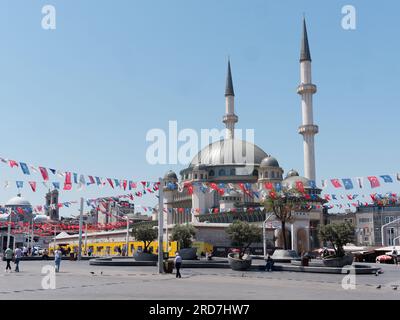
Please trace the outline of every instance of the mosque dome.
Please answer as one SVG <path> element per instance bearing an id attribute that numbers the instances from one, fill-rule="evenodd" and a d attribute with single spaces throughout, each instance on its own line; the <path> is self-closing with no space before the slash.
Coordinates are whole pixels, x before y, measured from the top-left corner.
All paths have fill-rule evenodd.
<path id="1" fill-rule="evenodd" d="M 312 188 L 311 183 L 310 185 L 310 180 L 304 177 L 298 176 L 299 175 L 295 175 L 285 178 L 282 182 L 282 187 L 286 189 L 297 189 L 296 183 L 301 181 L 304 187 L 305 188 Z"/>
<path id="2" fill-rule="evenodd" d="M 190 167 L 194 167 L 195 165 L 202 164 L 209 166 L 227 165 L 234 164 L 260 164 L 262 160 L 268 156 L 263 150 L 253 143 L 237 139 L 224 139 L 210 144 L 204 148 L 194 157 L 189 166 Z"/>
<path id="3" fill-rule="evenodd" d="M 291 169 L 287 174 L 286 178 L 293 177 L 298 177 L 299 175 L 300 174 L 296 171 L 297 170 Z"/>
<path id="4" fill-rule="evenodd" d="M 172 179 L 176 179 L 176 180 L 178 179 L 176 173 L 171 170 L 170 170 L 165 174 L 164 179 L 168 180 Z"/>
<path id="5" fill-rule="evenodd" d="M 17 196 L 12 198 L 5 204 L 6 208 L 8 206 L 18 206 L 22 207 L 27 206 L 31 207 L 31 203 L 27 200 L 24 198 L 20 196 Z"/>
<path id="6" fill-rule="evenodd" d="M 261 161 L 260 167 L 279 167 L 279 163 L 278 163 L 277 159 L 271 156 L 269 156 L 265 158 Z"/>

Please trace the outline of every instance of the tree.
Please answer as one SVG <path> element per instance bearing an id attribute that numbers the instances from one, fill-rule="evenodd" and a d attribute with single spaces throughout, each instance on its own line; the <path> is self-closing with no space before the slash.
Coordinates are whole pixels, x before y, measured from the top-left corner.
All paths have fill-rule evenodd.
<path id="1" fill-rule="evenodd" d="M 154 229 L 152 225 L 145 224 L 137 227 L 133 227 L 132 234 L 137 241 L 141 241 L 144 243 L 144 247 L 143 252 L 148 252 L 148 247 L 150 246 L 151 242 L 157 239 L 158 234 L 158 230 Z"/>
<path id="2" fill-rule="evenodd" d="M 296 190 L 292 189 L 286 189 L 279 192 L 271 191 L 267 196 L 264 202 L 264 206 L 267 212 L 272 212 L 275 216 L 281 223 L 281 227 L 284 245 L 284 249 L 287 250 L 288 246 L 286 234 L 286 227 L 285 229 L 287 223 L 293 223 L 295 219 L 294 213 L 297 211 L 309 211 L 306 200 L 304 195 Z"/>
<path id="3" fill-rule="evenodd" d="M 353 241 L 354 239 L 355 231 L 354 226 L 347 222 L 342 223 L 336 223 L 325 225 L 320 225 L 318 231 L 319 236 L 322 241 L 327 242 L 331 242 L 334 248 L 336 257 L 344 257 L 345 253 L 343 246 Z"/>
<path id="4" fill-rule="evenodd" d="M 172 230 L 171 240 L 174 241 L 178 241 L 179 243 L 179 248 L 190 248 L 192 244 L 192 239 L 195 235 L 196 234 L 196 230 L 193 226 L 188 224 L 184 225 L 182 224 L 180 225 L 176 224 Z"/>
<path id="5" fill-rule="evenodd" d="M 227 228 L 226 232 L 232 242 L 232 245 L 240 247 L 239 259 L 242 259 L 246 251 L 253 243 L 257 243 L 262 241 L 262 235 L 261 228 L 255 225 L 252 225 L 247 222 L 236 220 Z"/>

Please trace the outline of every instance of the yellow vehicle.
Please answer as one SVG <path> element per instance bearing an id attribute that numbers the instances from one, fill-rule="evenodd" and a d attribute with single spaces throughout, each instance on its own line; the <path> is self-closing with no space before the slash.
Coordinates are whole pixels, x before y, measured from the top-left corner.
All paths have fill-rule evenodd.
<path id="1" fill-rule="evenodd" d="M 119 256 L 126 255 L 126 241 L 114 241 L 112 242 L 88 242 L 86 245 L 82 244 L 82 254 L 87 256 L 90 251 L 91 256 Z M 207 252 L 211 253 L 213 249 L 212 245 L 208 243 L 195 241 L 192 246 L 197 248 L 197 253 L 199 256 Z M 144 243 L 141 241 L 129 241 L 128 248 L 128 256 L 131 256 L 138 251 L 142 251 L 144 247 Z M 64 243 L 57 245 L 64 252 L 72 252 L 76 254 L 78 253 L 78 243 Z M 177 241 L 170 241 L 168 251 L 170 257 L 176 256 L 174 255 L 179 250 Z M 158 241 L 152 241 L 148 248 L 149 252 L 152 253 L 157 254 L 158 250 Z M 50 255 L 53 255 L 54 247 L 49 248 Z M 166 252 L 166 241 L 163 244 L 163 251 Z"/>

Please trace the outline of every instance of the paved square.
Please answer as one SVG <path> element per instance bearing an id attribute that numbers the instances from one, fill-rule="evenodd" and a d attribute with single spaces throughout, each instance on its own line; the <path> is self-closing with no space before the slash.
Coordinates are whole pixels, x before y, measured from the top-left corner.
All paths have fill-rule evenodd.
<path id="1" fill-rule="evenodd" d="M 384 273 L 378 276 L 372 275 L 356 275 L 356 290 L 344 290 L 341 284 L 344 275 L 285 272 L 235 272 L 228 269 L 182 269 L 182 279 L 176 280 L 174 274 L 168 274 L 158 275 L 156 267 L 114 267 L 92 266 L 86 261 L 79 262 L 63 261 L 61 267 L 61 272 L 56 275 L 56 289 L 42 289 L 42 280 L 45 275 L 41 273 L 44 265 L 52 265 L 53 261 L 21 261 L 20 273 L 7 273 L 3 270 L 0 276 L 0 299 L 37 299 L 41 300 L 58 299 L 141 299 L 149 300 L 156 299 L 176 299 L 180 300 L 191 299 L 201 300 L 224 299 L 394 299 L 400 299 L 400 290 L 394 290 L 394 285 L 400 285 L 400 266 L 388 265 L 382 265 Z M 5 269 L 5 262 L 0 264 Z"/>

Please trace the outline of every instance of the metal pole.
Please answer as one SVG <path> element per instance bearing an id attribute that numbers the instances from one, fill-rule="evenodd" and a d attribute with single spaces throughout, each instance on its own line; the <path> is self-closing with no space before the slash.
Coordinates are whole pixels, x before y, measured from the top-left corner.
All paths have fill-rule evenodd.
<path id="1" fill-rule="evenodd" d="M 32 232 L 30 239 L 30 243 L 31 251 L 33 246 L 34 240 L 34 221 L 32 217 L 32 228 L 31 232 Z M 29 250 L 28 251 L 29 253 Z"/>
<path id="2" fill-rule="evenodd" d="M 10 242 L 11 230 L 11 221 L 12 211 L 10 207 L 9 209 L 9 219 L 8 226 L 7 241 L 7 248 L 11 247 L 10 246 Z"/>
<path id="3" fill-rule="evenodd" d="M 126 248 L 125 253 L 126 251 L 126 256 L 129 256 L 129 218 L 127 214 L 126 218 L 127 222 L 126 237 Z"/>
<path id="4" fill-rule="evenodd" d="M 267 250 L 266 245 L 266 224 L 269 219 L 273 216 L 273 214 L 269 214 L 268 217 L 266 212 L 266 218 L 264 222 L 263 223 L 263 247 L 264 259 L 266 259 L 266 254 Z"/>
<path id="5" fill-rule="evenodd" d="M 85 227 L 85 244 L 84 245 L 85 251 L 87 254 L 87 222 L 86 220 Z"/>
<path id="6" fill-rule="evenodd" d="M 82 246 L 82 235 L 83 219 L 84 201 L 83 197 L 82 199 L 81 197 L 80 210 L 79 227 L 79 238 L 78 253 L 78 257 L 77 258 L 79 262 L 81 260 Z"/>
<path id="7" fill-rule="evenodd" d="M 167 213 L 166 226 L 166 252 L 169 253 L 169 242 L 168 227 L 168 215 Z"/>
<path id="8" fill-rule="evenodd" d="M 53 250 L 55 256 L 56 248 L 56 238 L 57 226 L 55 223 L 54 228 L 54 245 Z M 33 251 L 33 246 L 32 249 Z"/>
<path id="9" fill-rule="evenodd" d="M 29 249 L 30 234 L 30 222 L 29 222 L 26 236 L 27 240 L 27 249 Z M 25 244 L 24 245 L 25 247 Z"/>
<path id="10" fill-rule="evenodd" d="M 383 225 L 382 226 L 381 228 L 382 246 L 384 246 L 384 228 L 389 225 L 397 222 L 400 222 L 400 218 L 399 218 L 397 219 L 396 219 L 390 222 Z"/>
<path id="11" fill-rule="evenodd" d="M 158 216 L 158 273 L 161 274 L 163 273 L 163 208 L 164 204 L 163 197 L 163 186 L 162 184 L 163 180 L 161 177 L 159 180 L 160 183 L 159 188 L 159 195 Z"/>

